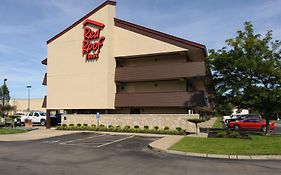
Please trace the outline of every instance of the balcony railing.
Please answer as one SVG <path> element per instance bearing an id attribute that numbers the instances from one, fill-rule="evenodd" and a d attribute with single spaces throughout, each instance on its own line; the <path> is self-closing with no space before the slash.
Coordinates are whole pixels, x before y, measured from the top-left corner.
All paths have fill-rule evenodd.
<path id="1" fill-rule="evenodd" d="M 116 94 L 115 103 L 115 107 L 191 107 L 208 106 L 208 104 L 207 100 L 203 91 L 196 91 L 192 92 L 164 92 L 158 93 L 160 92 L 154 93 L 118 93 Z"/>
<path id="2" fill-rule="evenodd" d="M 115 81 L 120 82 L 130 82 L 143 81 L 164 80 L 175 79 L 192 77 L 205 76 L 206 74 L 205 63 L 203 62 L 189 62 L 185 63 L 181 63 L 163 64 L 156 65 L 142 66 L 140 66 L 117 67 L 115 73 Z"/>

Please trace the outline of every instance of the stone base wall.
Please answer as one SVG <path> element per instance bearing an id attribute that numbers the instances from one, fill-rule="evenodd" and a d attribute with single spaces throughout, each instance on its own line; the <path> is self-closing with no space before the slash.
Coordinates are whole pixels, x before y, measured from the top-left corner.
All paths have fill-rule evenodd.
<path id="1" fill-rule="evenodd" d="M 123 127 L 127 125 L 133 127 L 137 125 L 141 128 L 143 128 L 146 124 L 151 130 L 154 126 L 158 126 L 160 130 L 167 126 L 168 127 L 172 130 L 176 129 L 176 127 L 180 127 L 188 132 L 195 132 L 196 130 L 195 124 L 192 123 L 187 121 L 187 119 L 192 118 L 199 118 L 199 114 L 100 114 L 100 121 L 99 123 L 107 126 L 110 125 L 116 126 L 119 125 Z M 62 124 L 75 124 L 75 125 L 79 123 L 82 124 L 86 124 L 90 125 L 94 124 L 97 125 L 96 116 L 95 114 L 68 114 L 62 116 Z"/>

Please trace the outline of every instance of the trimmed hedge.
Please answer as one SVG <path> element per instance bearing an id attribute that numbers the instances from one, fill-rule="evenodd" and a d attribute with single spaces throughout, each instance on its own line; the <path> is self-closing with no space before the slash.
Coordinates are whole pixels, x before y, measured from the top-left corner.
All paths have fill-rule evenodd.
<path id="1" fill-rule="evenodd" d="M 158 126 L 156 126 L 152 129 L 149 129 L 148 125 L 143 128 L 138 127 L 140 126 L 134 126 L 132 129 L 131 127 L 127 125 L 123 127 L 119 126 L 120 125 L 116 126 L 108 125 L 110 126 L 101 125 L 98 127 L 95 126 L 97 125 L 92 125 L 92 126 L 77 124 L 75 127 L 74 124 L 69 124 L 68 126 L 64 124 L 65 125 L 59 126 L 57 126 L 57 130 L 79 130 L 84 131 L 82 130 L 95 131 L 102 131 L 119 132 L 138 133 L 147 133 L 160 134 L 179 135 L 184 135 L 186 134 L 185 130 L 184 130 L 178 128 L 175 130 L 171 130 L 167 127 L 161 129 L 160 130 Z"/>

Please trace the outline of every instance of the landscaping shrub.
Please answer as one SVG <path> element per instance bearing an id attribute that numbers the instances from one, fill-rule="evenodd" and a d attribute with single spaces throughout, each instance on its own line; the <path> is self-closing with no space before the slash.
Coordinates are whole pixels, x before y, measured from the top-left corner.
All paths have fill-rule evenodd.
<path id="1" fill-rule="evenodd" d="M 150 129 L 149 128 L 149 126 L 145 125 L 144 128 L 146 130 Z"/>
<path id="2" fill-rule="evenodd" d="M 226 131 L 218 131 L 217 134 L 218 137 L 226 137 L 227 134 Z"/>
<path id="3" fill-rule="evenodd" d="M 96 127 L 96 125 L 94 124 L 92 124 L 91 127 Z"/>
<path id="4" fill-rule="evenodd" d="M 66 124 L 61 125 L 64 127 L 65 127 L 68 125 Z"/>
<path id="5" fill-rule="evenodd" d="M 78 122 L 77 127 L 81 127 L 81 124 L 79 123 Z"/>
<path id="6" fill-rule="evenodd" d="M 69 124 L 69 126 L 73 127 L 75 125 L 73 124 Z"/>
<path id="7" fill-rule="evenodd" d="M 164 129 L 165 130 L 169 130 L 169 127 L 165 126 Z"/>
<path id="8" fill-rule="evenodd" d="M 181 129 L 175 130 L 169 130 L 167 126 L 163 129 L 159 129 L 158 125 L 157 127 L 156 125 L 153 129 L 149 129 L 149 127 L 148 126 L 144 126 L 144 129 L 140 129 L 137 125 L 132 128 L 128 125 L 124 126 L 123 128 L 120 126 L 119 125 L 115 127 L 111 125 L 110 124 L 107 128 L 106 126 L 101 124 L 98 129 L 96 126 L 97 125 L 91 125 L 91 127 L 85 126 L 83 124 L 83 127 L 79 127 L 78 124 L 75 126 L 72 124 L 68 125 L 70 126 L 58 126 L 57 129 L 60 130 L 84 130 L 99 131 L 103 131 L 122 132 L 130 132 L 147 133 L 162 134 L 181 135 L 185 135 L 185 131 Z"/>
<path id="9" fill-rule="evenodd" d="M 87 127 L 89 125 L 87 124 L 83 124 L 84 127 Z"/>
<path id="10" fill-rule="evenodd" d="M 180 127 L 176 127 L 176 128 L 177 131 L 181 131 L 183 129 Z"/>
<path id="11" fill-rule="evenodd" d="M 233 138 L 240 138 L 240 133 L 236 131 L 231 131 L 229 134 L 230 137 Z"/>
<path id="12" fill-rule="evenodd" d="M 109 125 L 108 128 L 111 129 L 115 127 L 113 125 Z"/>

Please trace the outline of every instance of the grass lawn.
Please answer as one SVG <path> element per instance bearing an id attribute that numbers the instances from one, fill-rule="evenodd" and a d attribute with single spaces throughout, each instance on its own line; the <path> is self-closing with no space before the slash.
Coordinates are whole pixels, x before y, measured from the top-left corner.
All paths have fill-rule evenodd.
<path id="1" fill-rule="evenodd" d="M 8 129 L 4 128 L 6 129 L 0 128 L 0 135 L 3 134 L 14 134 L 28 132 L 26 130 L 16 129 Z"/>
<path id="2" fill-rule="evenodd" d="M 222 117 L 217 117 L 217 118 L 213 126 L 211 127 L 214 128 L 223 128 L 222 125 L 222 121 L 221 123 Z"/>
<path id="3" fill-rule="evenodd" d="M 181 151 L 199 153 L 219 154 L 236 155 L 281 155 L 281 136 L 265 136 L 251 135 L 251 139 L 243 139 L 221 138 L 204 138 L 186 137 L 181 140 L 170 148 L 170 150 L 174 150 Z"/>

